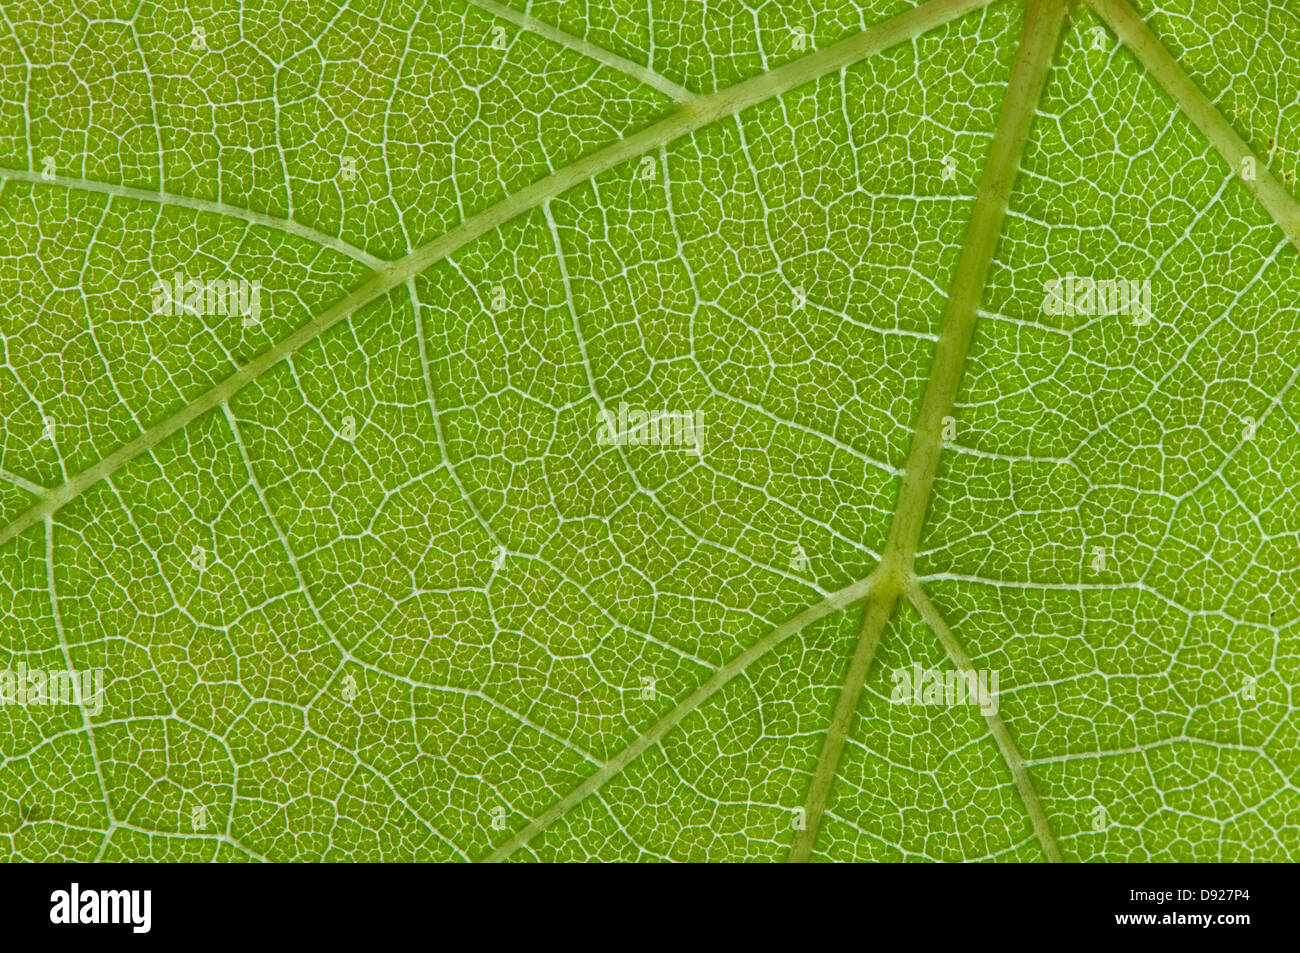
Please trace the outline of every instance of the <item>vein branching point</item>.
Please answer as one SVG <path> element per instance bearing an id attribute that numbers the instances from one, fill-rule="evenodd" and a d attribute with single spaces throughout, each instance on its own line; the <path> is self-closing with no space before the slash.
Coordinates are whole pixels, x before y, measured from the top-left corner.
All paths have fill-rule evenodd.
<path id="1" fill-rule="evenodd" d="M 913 563 L 942 450 L 941 421 L 951 413 L 974 328 L 976 313 L 1029 132 L 1065 22 L 1067 0 L 1029 0 L 1022 35 L 946 305 L 941 328 L 881 566 L 881 582 L 864 612 L 861 631 L 812 776 L 806 806 L 807 825 L 797 833 L 788 859 L 795 863 L 810 859 L 847 738 L 880 640 L 900 595 L 914 584 Z"/>

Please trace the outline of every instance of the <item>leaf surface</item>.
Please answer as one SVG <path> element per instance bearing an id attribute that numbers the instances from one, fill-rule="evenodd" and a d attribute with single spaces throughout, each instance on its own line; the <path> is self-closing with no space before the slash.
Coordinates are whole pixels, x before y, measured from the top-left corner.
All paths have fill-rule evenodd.
<path id="1" fill-rule="evenodd" d="M 613 4 L 506 0 L 280 5 L 11 5 L 0 38 L 0 671 L 102 672 L 100 704 L 0 703 L 0 851 L 13 860 L 1285 860 L 1300 855 L 1297 604 L 1300 570 L 1297 132 L 1300 19 L 1276 5 L 982 0 Z M 1145 284 L 1149 312 L 1044 306 L 1066 276 Z M 201 301 L 158 311 L 157 281 L 257 282 L 256 318 Z M 948 683 L 997 675 L 996 705 L 912 698 L 899 681 L 918 672 Z M 651 439 L 607 439 L 640 413 L 665 421 Z"/>

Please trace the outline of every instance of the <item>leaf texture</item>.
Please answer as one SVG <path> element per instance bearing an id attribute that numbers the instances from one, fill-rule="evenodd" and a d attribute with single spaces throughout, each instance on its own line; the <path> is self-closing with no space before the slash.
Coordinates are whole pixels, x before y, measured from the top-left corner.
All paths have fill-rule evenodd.
<path id="1" fill-rule="evenodd" d="M 8 4 L 0 33 L 0 848 L 7 860 L 1245 861 L 1300 857 L 1299 588 L 1300 582 L 1300 206 L 1297 202 L 1300 17 L 1280 3 L 969 0 L 547 2 L 76 4 Z M 29 672 L 98 675 L 101 687 L 70 705 L 18 694 Z M 989 697 L 925 699 L 922 684 L 982 684 Z"/>

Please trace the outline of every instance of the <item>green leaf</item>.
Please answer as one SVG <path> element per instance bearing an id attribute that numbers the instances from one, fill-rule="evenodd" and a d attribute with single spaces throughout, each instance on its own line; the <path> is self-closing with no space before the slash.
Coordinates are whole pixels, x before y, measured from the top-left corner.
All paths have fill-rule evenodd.
<path id="1" fill-rule="evenodd" d="M 1300 204 L 1297 189 L 1300 18 L 1268 3 L 995 0 L 592 3 L 446 0 L 431 4 L 11 4 L 0 31 L 0 853 L 13 860 L 1286 860 L 1300 856 L 1300 608 L 1300 368 Z"/>

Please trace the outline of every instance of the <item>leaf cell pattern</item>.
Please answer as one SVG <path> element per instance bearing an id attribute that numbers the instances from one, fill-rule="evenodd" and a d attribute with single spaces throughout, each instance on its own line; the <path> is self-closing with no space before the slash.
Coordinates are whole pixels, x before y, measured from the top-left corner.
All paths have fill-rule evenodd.
<path id="1" fill-rule="evenodd" d="M 6 3 L 0 32 L 0 672 L 101 672 L 96 704 L 0 703 L 0 852 L 13 860 L 1281 860 L 1299 857 L 1300 531 L 1300 203 L 1300 15 L 1271 0 L 931 0 L 653 1 L 467 0 L 184 4 Z M 1067 276 L 1142 284 L 1147 308 L 1045 305 L 1045 291 Z M 900 672 L 955 682 L 997 674 L 996 704 L 907 704 Z"/>

